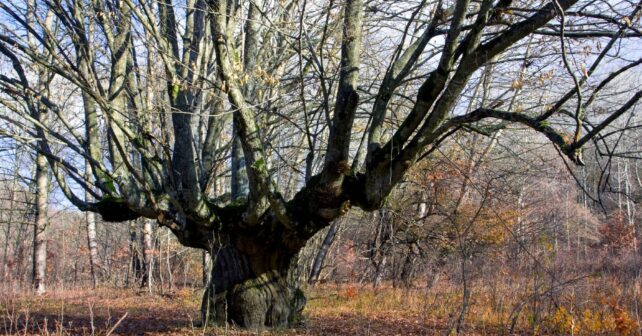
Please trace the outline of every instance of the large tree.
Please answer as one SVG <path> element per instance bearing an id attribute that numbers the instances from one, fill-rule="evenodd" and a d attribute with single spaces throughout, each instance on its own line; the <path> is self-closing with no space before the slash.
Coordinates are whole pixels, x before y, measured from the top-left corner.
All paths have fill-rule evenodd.
<path id="1" fill-rule="evenodd" d="M 294 0 L 56 0 L 16 1 L 0 0 L 0 102 L 2 106 L 0 135 L 27 144 L 45 158 L 61 192 L 80 210 L 100 213 L 105 220 L 119 222 L 146 216 L 171 229 L 184 245 L 208 250 L 213 259 L 212 275 L 202 303 L 205 322 L 231 322 L 247 327 L 288 325 L 298 316 L 306 300 L 288 276 L 291 262 L 310 237 L 355 206 L 367 211 L 381 208 L 393 188 L 416 162 L 430 155 L 445 139 L 459 131 L 495 134 L 497 129 L 528 129 L 551 142 L 565 159 L 582 165 L 582 148 L 594 140 L 593 146 L 606 146 L 602 138 L 615 132 L 608 126 L 633 109 L 642 93 L 623 90 L 613 83 L 635 71 L 642 59 L 625 51 L 642 36 L 639 26 L 640 3 L 632 1 L 570 0 L 537 1 L 525 0 L 318 1 Z M 54 75 L 46 89 L 38 86 L 37 69 L 44 69 Z M 473 91 L 481 85 L 488 87 L 482 100 Z M 625 101 L 615 106 L 601 94 Z M 55 24 L 47 23 L 47 13 L 52 13 Z M 47 125 L 41 121 L 49 113 Z"/>

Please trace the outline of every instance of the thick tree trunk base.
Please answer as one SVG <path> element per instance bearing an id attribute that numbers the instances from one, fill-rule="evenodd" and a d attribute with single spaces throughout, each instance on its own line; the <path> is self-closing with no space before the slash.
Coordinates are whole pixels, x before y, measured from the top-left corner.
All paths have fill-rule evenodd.
<path id="1" fill-rule="evenodd" d="M 273 278 L 272 275 L 265 274 L 257 278 L 248 280 L 235 286 L 230 290 L 220 293 L 213 293 L 212 287 L 207 288 L 203 297 L 202 310 L 204 324 L 223 325 L 227 323 L 244 328 L 253 329 L 269 327 L 288 327 L 295 326 L 301 323 L 302 317 L 301 313 L 304 307 L 306 299 L 303 293 L 300 289 L 288 287 L 283 280 Z"/>
<path id="2" fill-rule="evenodd" d="M 279 252 L 257 254 L 253 256 L 249 256 L 240 252 L 235 248 L 227 247 L 217 251 L 214 256 L 215 264 L 212 270 L 212 276 L 204 294 L 201 310 L 203 323 L 209 325 L 223 325 L 227 323 L 244 328 L 253 329 L 293 327 L 301 323 L 302 317 L 301 313 L 306 302 L 303 292 L 288 282 L 287 273 L 289 264 Z"/>

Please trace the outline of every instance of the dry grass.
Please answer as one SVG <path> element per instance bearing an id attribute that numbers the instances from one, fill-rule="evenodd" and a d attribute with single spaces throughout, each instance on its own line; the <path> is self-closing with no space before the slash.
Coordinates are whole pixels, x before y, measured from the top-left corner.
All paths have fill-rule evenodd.
<path id="1" fill-rule="evenodd" d="M 305 311 L 306 325 L 300 329 L 261 331 L 242 331 L 231 328 L 201 328 L 197 327 L 200 291 L 185 289 L 161 296 L 133 290 L 104 288 L 96 290 L 67 290 L 53 291 L 42 297 L 35 297 L 26 292 L 2 294 L 0 302 L 0 334 L 17 335 L 253 335 L 258 333 L 276 335 L 432 335 L 449 333 L 461 308 L 462 295 L 460 286 L 445 282 L 432 289 L 394 289 L 387 285 L 374 291 L 371 286 L 345 285 L 325 285 L 308 289 L 308 304 Z M 585 278 L 541 295 L 532 295 L 532 283 L 524 279 L 513 281 L 507 277 L 491 283 L 479 281 L 472 283 L 470 307 L 464 323 L 464 335 L 507 335 L 513 326 L 512 334 L 565 335 L 640 335 L 640 326 L 636 312 L 638 303 L 642 300 L 639 293 L 640 282 L 625 285 L 613 278 Z"/>
<path id="2" fill-rule="evenodd" d="M 642 297 L 638 295 L 630 296 L 614 280 L 594 279 L 585 279 L 550 292 L 545 292 L 540 295 L 533 295 L 527 282 L 498 281 L 491 286 L 480 280 L 472 285 L 470 305 L 464 323 L 462 335 L 640 335 L 640 323 L 636 313 L 635 302 L 642 302 Z M 461 287 L 443 283 L 430 290 L 424 289 L 403 290 L 388 287 L 376 290 L 369 287 L 359 287 L 352 285 L 314 289 L 307 309 L 309 320 L 315 323 L 333 322 L 324 326 L 328 334 L 429 335 L 454 333 L 454 326 L 461 309 L 462 295 Z"/>
<path id="3" fill-rule="evenodd" d="M 0 333 L 14 335 L 41 335 L 45 334 L 58 335 L 107 335 L 112 331 L 111 335 L 128 334 L 184 334 L 179 330 L 198 322 L 197 310 L 198 304 L 195 294 L 186 289 L 168 295 L 160 296 L 132 290 L 102 288 L 95 290 L 62 290 L 52 291 L 41 297 L 35 297 L 27 293 L 15 293 L 11 295 L 4 295 L 0 307 Z"/>

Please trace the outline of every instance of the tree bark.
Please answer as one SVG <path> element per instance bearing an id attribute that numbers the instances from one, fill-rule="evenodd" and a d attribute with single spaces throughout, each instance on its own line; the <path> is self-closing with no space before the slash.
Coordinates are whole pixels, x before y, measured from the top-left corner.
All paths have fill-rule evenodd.
<path id="1" fill-rule="evenodd" d="M 96 225 L 95 214 L 92 212 L 86 212 L 86 222 L 87 238 L 89 253 L 90 272 L 92 279 L 92 284 L 93 288 L 96 288 L 98 284 L 97 266 L 98 258 L 98 254 L 96 238 Z"/>
<path id="2" fill-rule="evenodd" d="M 245 328 L 258 329 L 265 327 L 286 327 L 298 323 L 301 318 L 301 313 L 306 301 L 302 291 L 295 284 L 288 282 L 288 273 L 292 258 L 296 255 L 279 244 L 274 244 L 268 247 L 260 245 L 248 238 L 230 239 L 230 243 L 212 251 L 213 266 L 210 282 L 206 288 L 202 304 L 202 316 L 204 324 L 212 324 L 223 325 L 227 323 Z"/>
<path id="3" fill-rule="evenodd" d="M 237 134 L 237 123 L 233 121 L 233 128 L 234 138 L 231 150 L 231 197 L 233 201 L 235 201 L 240 198 L 247 197 L 248 193 L 248 182 L 244 156 L 243 156 L 241 144 Z"/>
<path id="4" fill-rule="evenodd" d="M 8 283 L 8 259 L 9 247 L 11 235 L 11 229 L 14 218 L 15 208 L 15 204 L 17 200 L 18 186 L 18 179 L 14 178 L 10 186 L 9 193 L 9 205 L 8 210 L 4 212 L 7 215 L 5 231 L 5 243 L 3 249 L 2 266 L 2 270 L 0 277 L 3 283 Z M 18 176 L 20 167 L 19 162 L 19 151 L 16 151 L 15 161 L 14 168 L 13 172 L 14 176 Z M 14 254 L 15 254 L 15 249 L 13 250 Z"/>
<path id="5" fill-rule="evenodd" d="M 93 288 L 96 288 L 98 284 L 97 272 L 98 252 L 96 238 L 96 224 L 95 213 L 91 212 L 85 212 L 86 220 L 86 224 L 87 240 L 89 252 L 89 262 L 90 270 L 92 281 Z M 86 166 L 86 174 L 90 179 L 91 173 L 91 165 L 87 163 Z M 92 199 L 90 193 L 86 191 L 85 198 L 87 202 Z"/>
<path id="6" fill-rule="evenodd" d="M 309 284 L 313 284 L 318 281 L 325 258 L 329 249 L 334 241 L 339 227 L 339 221 L 334 221 L 330 226 L 319 249 L 319 250 L 315 257 L 314 262 L 310 271 L 308 282 Z"/>
<path id="7" fill-rule="evenodd" d="M 37 294 L 41 295 L 46 291 L 45 282 L 46 273 L 47 241 L 46 239 L 48 199 L 48 188 L 47 163 L 44 155 L 38 154 L 36 158 L 36 183 L 37 187 L 36 204 L 36 214 L 34 230 L 33 252 L 33 285 Z"/>
<path id="8" fill-rule="evenodd" d="M 203 287 L 205 287 L 209 284 L 212 266 L 212 260 L 210 255 L 206 250 L 202 250 L 202 271 L 203 269 L 202 275 Z"/>
<path id="9" fill-rule="evenodd" d="M 142 286 L 146 285 L 151 293 L 153 282 L 152 262 L 153 244 L 153 223 L 147 219 L 143 219 L 143 249 L 144 271 Z"/>
<path id="10" fill-rule="evenodd" d="M 137 235 L 138 227 L 137 222 L 138 221 L 134 220 L 129 222 L 129 239 L 130 261 L 129 273 L 126 280 L 126 284 L 128 287 L 131 283 L 136 284 L 139 280 L 143 279 L 142 281 L 144 282 L 144 271 L 141 266 L 141 255 Z"/>

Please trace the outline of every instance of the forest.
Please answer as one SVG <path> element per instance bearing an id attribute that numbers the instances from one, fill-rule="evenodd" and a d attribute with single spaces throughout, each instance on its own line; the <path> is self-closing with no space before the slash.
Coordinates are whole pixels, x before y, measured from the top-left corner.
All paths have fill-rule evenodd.
<path id="1" fill-rule="evenodd" d="M 0 0 L 0 335 L 642 335 L 642 223 L 642 154 L 641 129 L 642 1 L 632 0 L 248 0 Z"/>

